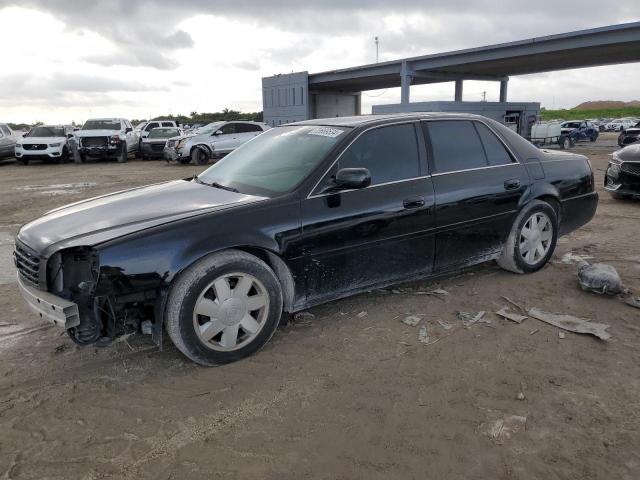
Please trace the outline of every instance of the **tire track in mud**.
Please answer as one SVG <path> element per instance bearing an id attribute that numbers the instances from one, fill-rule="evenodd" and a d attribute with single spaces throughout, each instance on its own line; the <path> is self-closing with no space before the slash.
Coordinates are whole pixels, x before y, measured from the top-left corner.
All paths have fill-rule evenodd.
<path id="1" fill-rule="evenodd" d="M 193 420 L 183 423 L 180 431 L 168 439 L 159 439 L 152 444 L 152 448 L 144 455 L 132 462 L 128 462 L 121 458 L 112 461 L 120 470 L 124 479 L 136 479 L 144 478 L 144 466 L 153 461 L 168 457 L 173 458 L 177 455 L 180 449 L 196 442 L 201 442 L 214 435 L 247 422 L 266 413 L 269 409 L 278 406 L 282 406 L 287 402 L 296 401 L 311 398 L 318 390 L 320 385 L 316 384 L 301 387 L 293 382 L 277 390 L 268 401 L 259 401 L 254 398 L 245 400 L 234 407 L 223 409 L 213 414 L 205 415 L 203 420 L 199 421 Z M 264 396 L 265 391 L 258 394 Z"/>

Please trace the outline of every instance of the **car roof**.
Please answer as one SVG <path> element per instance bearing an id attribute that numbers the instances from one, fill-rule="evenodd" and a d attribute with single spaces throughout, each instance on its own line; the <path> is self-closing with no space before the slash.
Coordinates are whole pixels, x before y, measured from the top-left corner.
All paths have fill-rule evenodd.
<path id="1" fill-rule="evenodd" d="M 481 119 L 486 118 L 479 115 L 464 113 L 422 112 L 411 112 L 409 113 L 383 114 L 377 114 L 343 117 L 335 117 L 329 118 L 308 120 L 281 125 L 281 126 L 300 125 L 313 125 L 330 126 L 355 127 L 380 122 L 398 120 L 440 119 Z"/>

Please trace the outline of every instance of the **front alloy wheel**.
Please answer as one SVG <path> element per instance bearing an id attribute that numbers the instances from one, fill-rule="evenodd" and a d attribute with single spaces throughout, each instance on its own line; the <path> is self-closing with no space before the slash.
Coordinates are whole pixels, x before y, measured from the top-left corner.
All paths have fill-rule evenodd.
<path id="1" fill-rule="evenodd" d="M 239 349 L 250 342 L 257 336 L 264 326 L 269 313 L 269 299 L 264 286 L 258 279 L 246 273 L 233 272 L 219 277 L 204 288 L 196 302 L 193 316 L 194 328 L 200 340 L 209 348 L 220 351 L 231 351 Z"/>
<path id="2" fill-rule="evenodd" d="M 207 366 L 219 365 L 239 360 L 258 351 L 275 333 L 281 317 L 283 306 L 283 298 L 281 286 L 277 277 L 267 263 L 253 255 L 237 250 L 226 250 L 206 256 L 185 270 L 173 283 L 167 300 L 166 313 L 166 330 L 178 350 L 195 362 Z"/>

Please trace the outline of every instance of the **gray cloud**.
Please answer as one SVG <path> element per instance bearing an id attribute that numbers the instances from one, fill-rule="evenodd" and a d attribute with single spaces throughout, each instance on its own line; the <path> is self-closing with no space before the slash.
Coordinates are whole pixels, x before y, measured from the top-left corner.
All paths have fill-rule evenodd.
<path id="1" fill-rule="evenodd" d="M 176 50 L 193 46 L 193 40 L 187 32 L 176 30 L 176 24 L 197 14 L 209 14 L 253 22 L 258 25 L 274 27 L 301 35 L 301 41 L 317 46 L 317 39 L 329 35 L 361 36 L 364 42 L 379 34 L 384 57 L 407 55 L 469 47 L 632 20 L 637 17 L 637 1 L 623 0 L 607 3 L 600 0 L 582 0 L 578 9 L 574 3 L 545 0 L 523 3 L 513 7 L 497 0 L 396 0 L 392 2 L 385 0 L 326 0 L 322 2 L 302 2 L 298 0 L 181 0 L 144 0 L 135 2 L 123 0 L 0 0 L 0 6 L 15 5 L 47 11 L 64 21 L 69 29 L 89 29 L 107 37 L 120 47 L 118 53 L 112 56 L 88 57 L 88 61 L 102 65 L 146 66 L 166 70 L 178 67 L 171 54 Z M 405 25 L 400 32 L 385 30 L 382 18 L 388 14 L 409 15 L 421 13 L 429 16 L 430 22 Z"/>

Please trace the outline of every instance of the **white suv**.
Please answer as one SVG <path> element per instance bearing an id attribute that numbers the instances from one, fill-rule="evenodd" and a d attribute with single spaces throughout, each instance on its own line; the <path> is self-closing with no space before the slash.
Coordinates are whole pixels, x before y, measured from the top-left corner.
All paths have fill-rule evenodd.
<path id="1" fill-rule="evenodd" d="M 59 163 L 65 162 L 69 160 L 69 148 L 67 144 L 68 139 L 73 136 L 73 126 L 57 125 L 41 125 L 33 128 L 20 140 L 15 144 L 15 156 L 18 161 L 24 165 L 28 164 L 30 160 L 42 160 L 44 161 L 53 160 Z"/>

